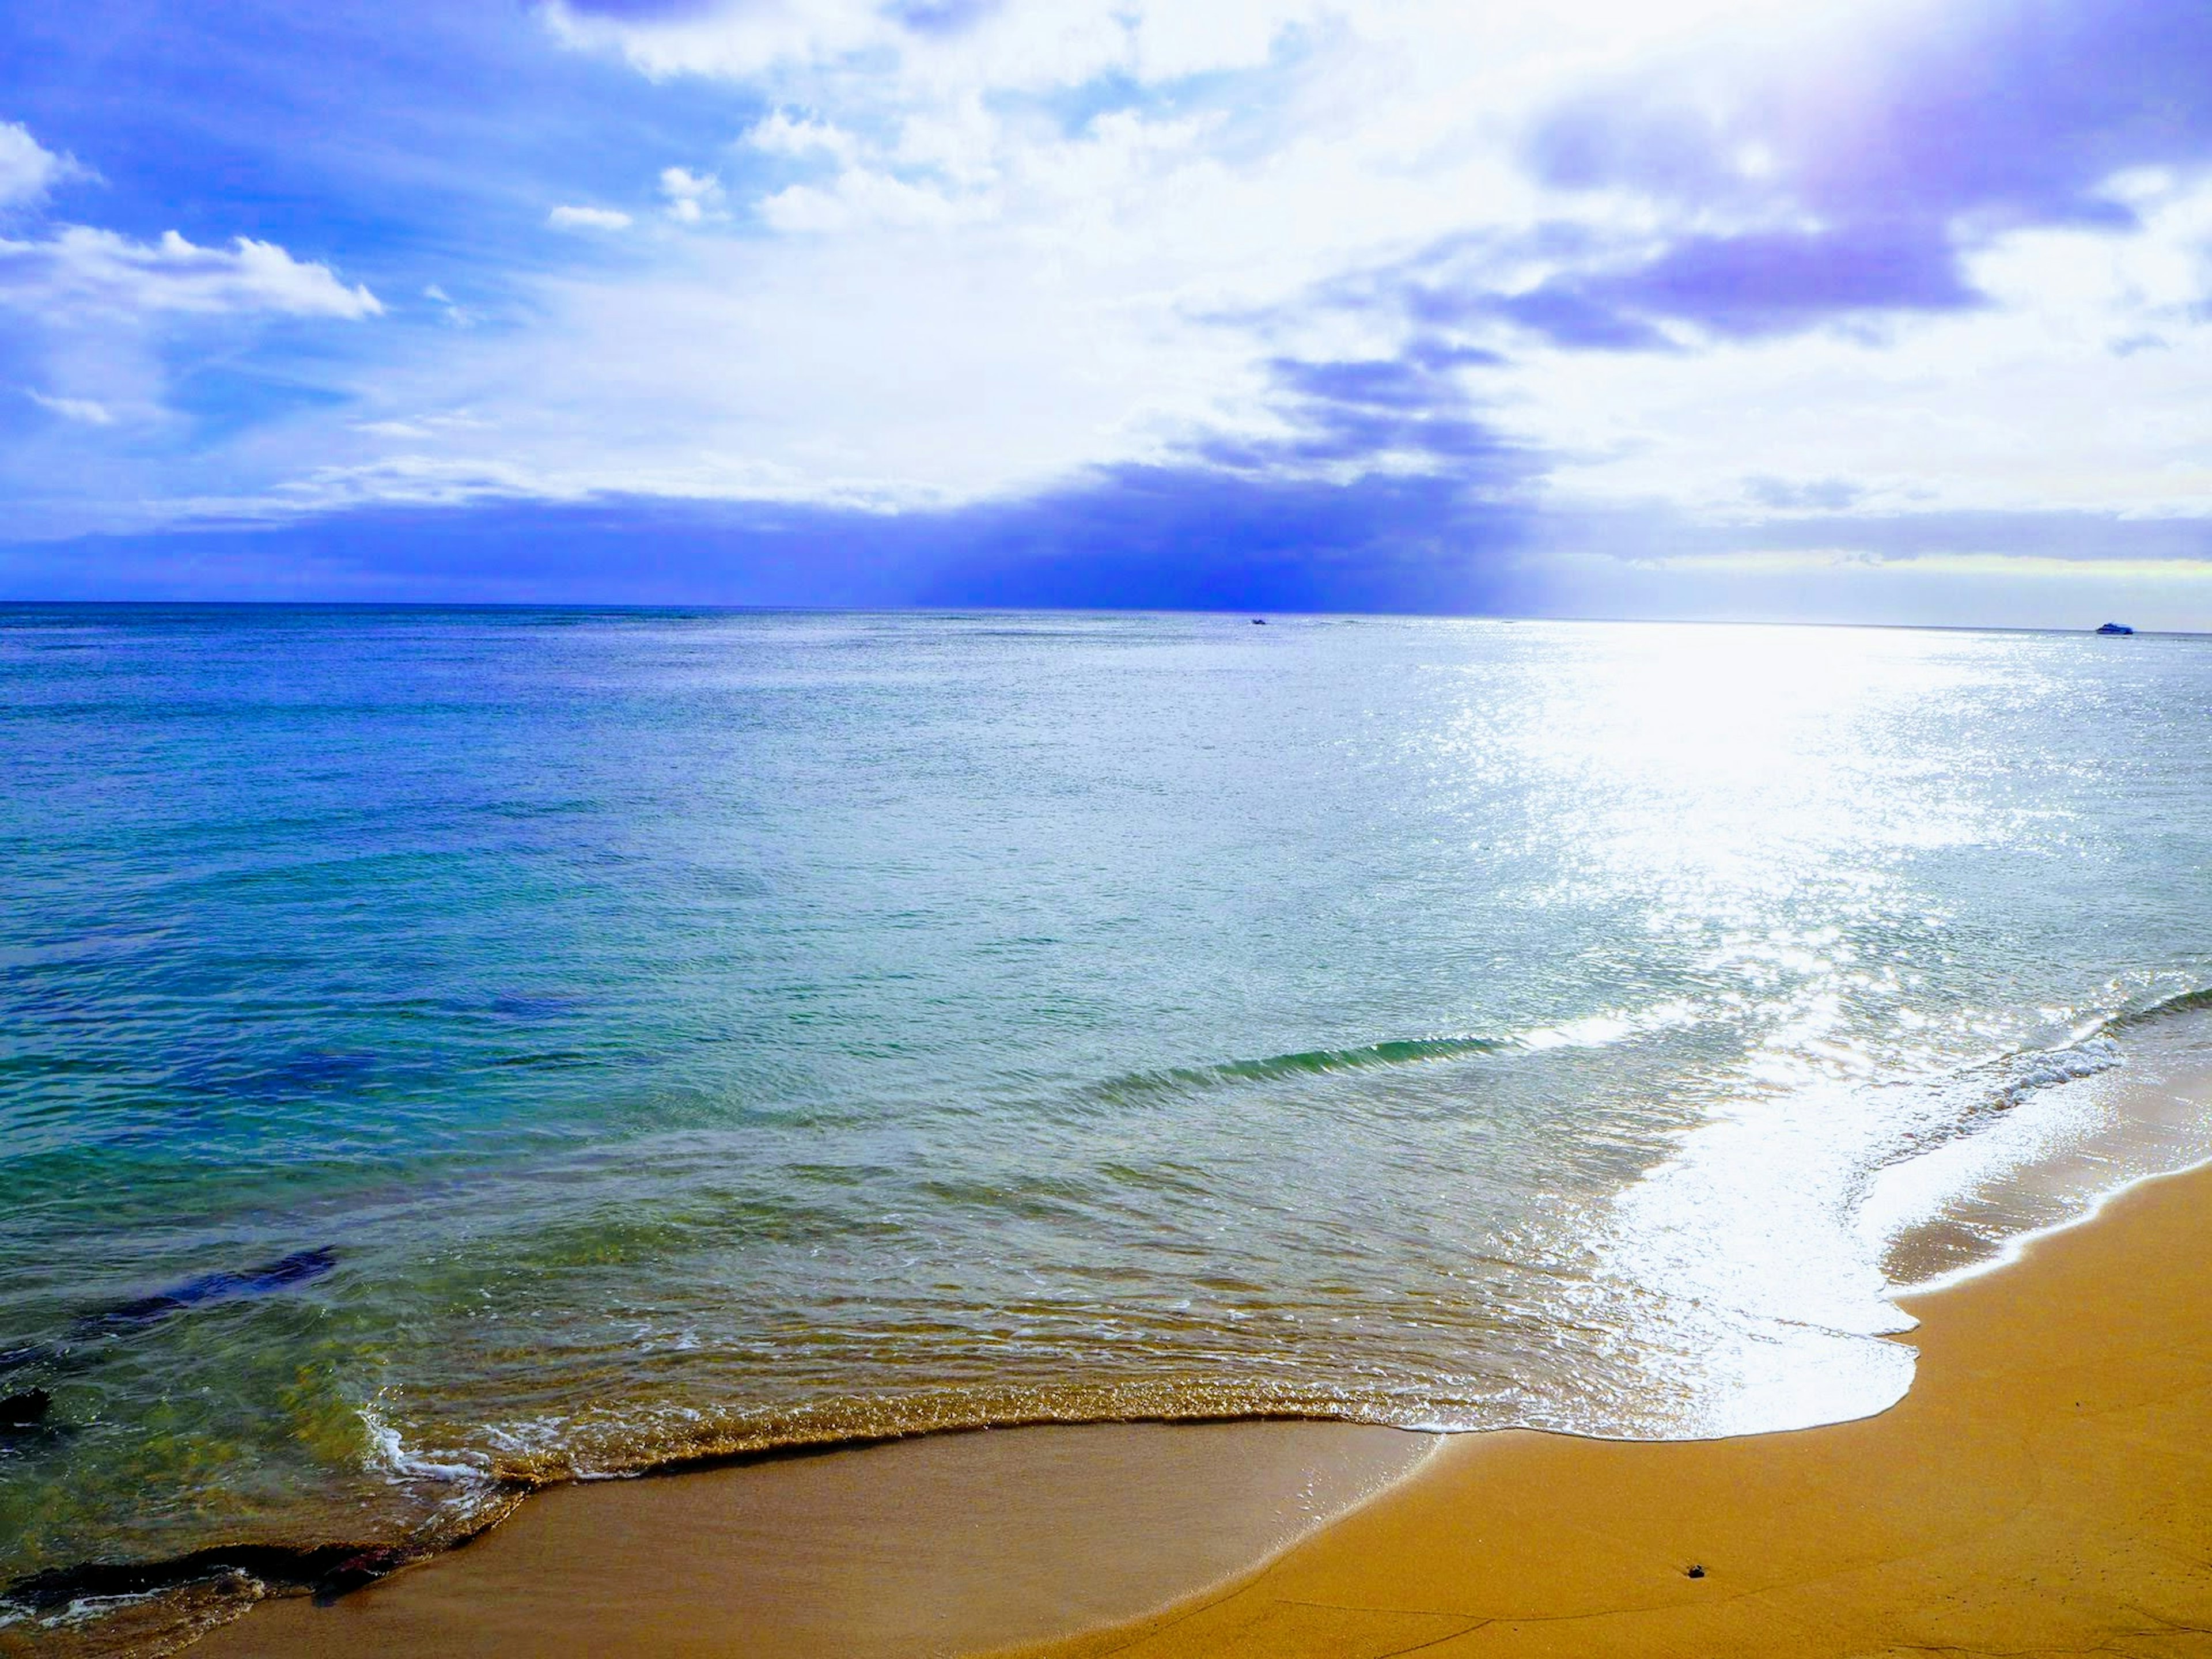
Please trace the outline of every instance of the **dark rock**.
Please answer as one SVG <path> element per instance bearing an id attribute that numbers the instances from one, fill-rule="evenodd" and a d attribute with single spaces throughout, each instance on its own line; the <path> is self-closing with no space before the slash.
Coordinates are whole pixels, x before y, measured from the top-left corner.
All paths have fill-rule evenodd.
<path id="1" fill-rule="evenodd" d="M 368 1547 L 328 1565 L 313 1584 L 313 1595 L 318 1604 L 327 1605 L 404 1565 L 410 1558 L 403 1551 L 389 1547 Z"/>
<path id="2" fill-rule="evenodd" d="M 45 1389 L 34 1389 L 0 1398 L 0 1437 L 34 1428 L 44 1423 L 51 1407 L 51 1396 Z"/>
<path id="3" fill-rule="evenodd" d="M 329 1543 L 296 1546 L 252 1544 L 213 1547 L 163 1560 L 139 1562 L 92 1562 L 40 1571 L 0 1586 L 9 1601 L 41 1613 L 58 1611 L 84 1598 L 152 1595 L 245 1574 L 278 1593 L 305 1590 L 321 1601 L 331 1600 L 417 1559 L 423 1552 L 375 1544 Z"/>

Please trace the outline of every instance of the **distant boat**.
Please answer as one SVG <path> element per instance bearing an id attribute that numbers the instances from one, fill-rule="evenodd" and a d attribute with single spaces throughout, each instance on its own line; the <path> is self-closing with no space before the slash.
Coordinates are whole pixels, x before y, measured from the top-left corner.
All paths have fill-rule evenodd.
<path id="1" fill-rule="evenodd" d="M 2132 635 L 2136 630 L 2130 626 L 2108 621 L 2095 630 L 2096 634 L 2102 635 Z"/>
<path id="2" fill-rule="evenodd" d="M 1266 618 L 1252 618 L 1252 625 L 1267 625 Z"/>

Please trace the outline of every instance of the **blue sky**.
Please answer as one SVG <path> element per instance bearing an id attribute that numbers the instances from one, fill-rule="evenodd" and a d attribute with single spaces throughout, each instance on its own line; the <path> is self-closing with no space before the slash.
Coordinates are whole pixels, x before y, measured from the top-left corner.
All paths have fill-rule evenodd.
<path id="1" fill-rule="evenodd" d="M 0 2 L 0 596 L 1117 605 L 2075 623 L 2212 626 L 2212 11 L 2202 0 L 1573 0 L 1540 8 L 1421 0 L 513 0 L 483 6 Z"/>

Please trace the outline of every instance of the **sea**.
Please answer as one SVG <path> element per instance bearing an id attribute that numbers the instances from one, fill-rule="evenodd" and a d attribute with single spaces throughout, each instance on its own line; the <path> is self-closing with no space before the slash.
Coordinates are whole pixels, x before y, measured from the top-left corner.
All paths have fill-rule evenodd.
<path id="1" fill-rule="evenodd" d="M 286 1584 L 362 1576 L 469 1536 L 545 1483 L 987 1424 L 1297 1416 L 1455 1431 L 1516 1425 L 1630 1438 L 1735 1435 L 1875 1413 L 1910 1388 L 1914 1358 L 1899 1291 L 1983 1269 L 2132 1180 L 2212 1158 L 2212 638 L 2162 635 L 1269 616 L 13 605 L 0 617 L 0 1646 L 115 1648 Z"/>

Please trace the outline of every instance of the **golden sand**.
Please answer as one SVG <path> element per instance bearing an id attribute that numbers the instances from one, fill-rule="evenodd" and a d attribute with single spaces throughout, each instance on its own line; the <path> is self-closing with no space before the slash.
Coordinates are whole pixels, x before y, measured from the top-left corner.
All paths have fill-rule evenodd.
<path id="1" fill-rule="evenodd" d="M 1224 1589 L 1190 1593 L 1262 1553 L 1310 1469 L 1324 1471 L 1320 1505 L 1344 1503 L 1397 1451 L 1387 1431 L 1274 1425 L 975 1435 L 771 1466 L 550 1493 L 485 1540 L 324 1609 L 294 1601 L 265 1607 L 208 1641 L 208 1656 L 655 1655 L 933 1655 L 1045 1638 L 1038 1659 L 1386 1659 L 1386 1656 L 1627 1656 L 2212 1655 L 2212 1175 L 2198 1172 L 2139 1186 L 2090 1223 L 2036 1243 L 2021 1263 L 1912 1301 L 1922 1362 L 1910 1396 L 1880 1418 L 1797 1432 L 1697 1443 L 1621 1443 L 1520 1432 L 1455 1438 L 1411 1476 Z M 1131 1613 L 1181 1594 L 1180 1605 L 1130 1622 Z"/>
<path id="2" fill-rule="evenodd" d="M 1878 1418 L 1797 1432 L 1694 1443 L 1621 1443 L 1522 1432 L 1453 1441 L 1417 1475 L 1228 1593 L 1132 1627 L 1057 1645 L 1057 1659 L 1166 1659 L 1166 1656 L 1460 1659 L 1482 1656 L 1662 1656 L 2185 1655 L 2212 1655 L 2212 1176 L 2202 1171 L 2145 1184 L 2117 1199 L 2096 1221 L 2038 1241 L 2019 1264 L 1907 1302 L 1922 1322 L 1918 1375 L 1906 1400 Z"/>

